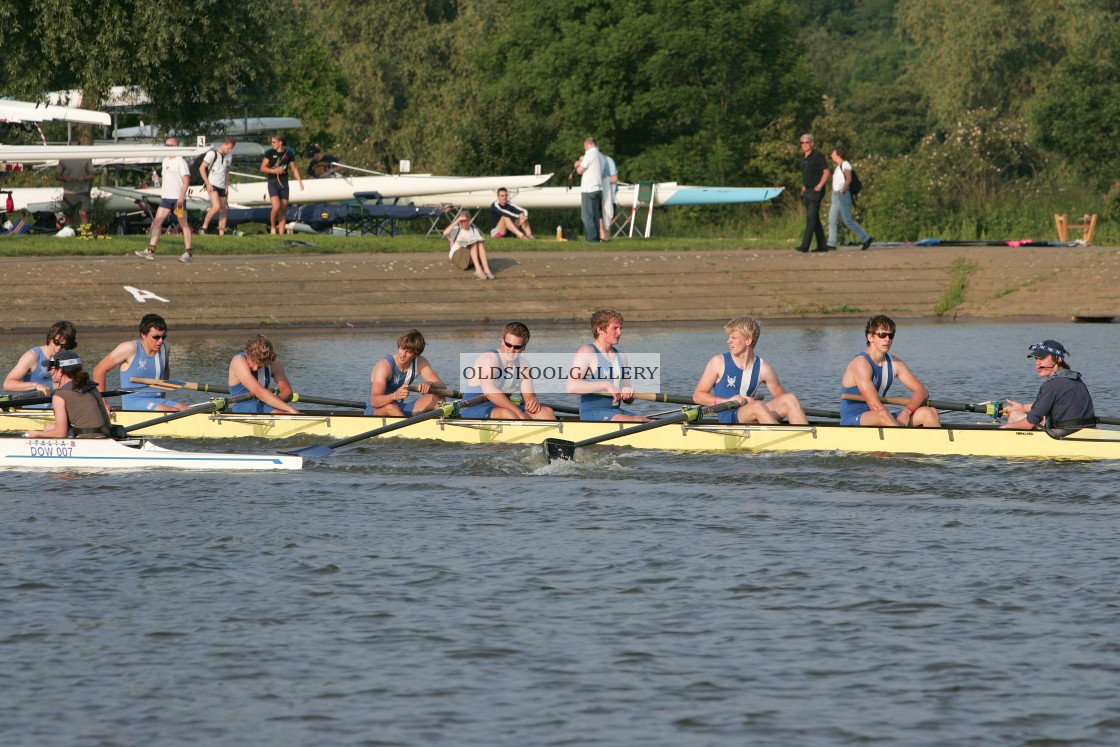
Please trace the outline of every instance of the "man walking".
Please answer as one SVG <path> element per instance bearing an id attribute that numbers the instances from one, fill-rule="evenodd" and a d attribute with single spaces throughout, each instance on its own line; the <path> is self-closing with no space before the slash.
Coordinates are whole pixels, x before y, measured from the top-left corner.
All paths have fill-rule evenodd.
<path id="1" fill-rule="evenodd" d="M 800 162 L 803 180 L 802 193 L 802 201 L 806 210 L 806 225 L 800 245 L 795 248 L 800 252 L 823 252 L 836 248 L 826 244 L 826 239 L 820 217 L 820 211 L 824 193 L 824 189 L 829 177 L 829 169 L 824 155 L 814 147 L 814 137 L 807 133 L 800 136 L 800 145 L 802 152 L 802 157 Z M 815 235 L 818 246 L 814 249 L 809 249 Z"/>

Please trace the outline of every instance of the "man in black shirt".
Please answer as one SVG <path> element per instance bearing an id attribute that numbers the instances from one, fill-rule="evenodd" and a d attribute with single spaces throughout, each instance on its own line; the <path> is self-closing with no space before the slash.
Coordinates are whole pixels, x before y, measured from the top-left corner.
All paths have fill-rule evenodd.
<path id="1" fill-rule="evenodd" d="M 802 157 L 800 162 L 803 180 L 802 199 L 806 209 L 806 227 L 800 244 L 796 249 L 800 252 L 809 252 L 814 235 L 818 246 L 810 251 L 821 252 L 836 249 L 828 245 L 820 218 L 820 209 L 824 194 L 824 187 L 829 177 L 829 169 L 824 154 L 814 148 L 814 137 L 810 134 L 803 134 L 800 139 Z"/>

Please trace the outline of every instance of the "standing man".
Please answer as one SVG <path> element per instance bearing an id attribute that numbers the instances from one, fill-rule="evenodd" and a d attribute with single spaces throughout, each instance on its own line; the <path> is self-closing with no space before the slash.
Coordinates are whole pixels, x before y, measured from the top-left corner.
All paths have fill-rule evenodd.
<path id="1" fill-rule="evenodd" d="M 1071 370 L 1065 359 L 1070 355 L 1060 342 L 1053 340 L 1043 340 L 1040 344 L 1030 344 L 1028 357 L 1033 358 L 1038 376 L 1045 379 L 1034 402 L 1022 403 L 1007 399 L 1005 411 L 1008 415 L 1007 422 L 1001 427 L 1013 429 L 1030 430 L 1043 425 L 1048 429 L 1061 428 L 1091 427 L 1097 423 L 1092 399 L 1080 373 Z"/>
<path id="2" fill-rule="evenodd" d="M 91 159 L 65 159 L 59 161 L 56 168 L 56 179 L 63 184 L 62 206 L 66 219 L 77 231 L 81 225 L 88 225 L 91 206 L 91 189 L 94 176 L 94 171 Z M 80 140 L 74 137 L 68 144 L 72 146 L 80 145 Z"/>
<path id="3" fill-rule="evenodd" d="M 508 201 L 508 189 L 500 188 L 497 192 L 497 200 L 490 205 L 490 235 L 494 238 L 501 238 L 511 234 L 515 235 L 519 238 L 534 239 L 528 220 L 528 211 Z"/>
<path id="4" fill-rule="evenodd" d="M 180 256 L 179 261 L 186 263 L 191 261 L 192 255 L 191 244 L 192 236 L 185 209 L 185 199 L 190 182 L 190 167 L 182 156 L 171 156 L 163 160 L 161 168 L 161 199 L 151 226 L 149 245 L 145 250 L 135 252 L 136 255 L 150 261 L 154 259 L 154 252 L 167 217 L 174 211 L 183 234 L 185 252 Z M 165 147 L 178 147 L 178 140 L 174 137 L 168 137 L 165 141 Z"/>
<path id="5" fill-rule="evenodd" d="M 581 174 L 581 214 L 585 232 L 585 239 L 589 242 L 599 242 L 600 223 L 602 219 L 602 208 L 603 168 L 601 154 L 592 137 L 587 137 L 584 142 L 585 153 L 581 159 L 576 160 L 574 166 L 576 173 Z"/>
<path id="6" fill-rule="evenodd" d="M 602 201 L 602 216 L 600 224 L 600 241 L 608 241 L 611 237 L 611 228 L 615 212 L 615 208 L 618 185 L 618 170 L 614 160 L 610 155 L 602 154 L 603 166 Z"/>
<path id="7" fill-rule="evenodd" d="M 272 207 L 270 215 L 270 234 L 284 234 L 286 230 L 286 219 L 290 193 L 290 180 L 288 176 L 289 169 L 294 172 L 301 190 L 304 189 L 303 181 L 294 162 L 295 150 L 286 146 L 286 138 L 281 132 L 271 138 L 272 148 L 264 153 L 260 171 L 268 175 L 268 190 Z"/>
<path id="8" fill-rule="evenodd" d="M 803 183 L 802 188 L 802 201 L 806 210 L 806 225 L 800 245 L 795 249 L 800 252 L 824 252 L 836 248 L 827 244 L 820 218 L 820 209 L 824 194 L 824 189 L 829 177 L 829 170 L 824 155 L 814 147 L 814 137 L 807 133 L 800 136 L 800 145 L 802 152 L 800 163 Z M 814 249 L 809 249 L 815 235 L 818 246 Z"/>
<path id="9" fill-rule="evenodd" d="M 227 190 L 227 183 L 235 141 L 233 137 L 225 137 L 218 149 L 212 149 L 206 153 L 199 167 L 200 174 L 206 188 L 211 207 L 204 217 L 201 228 L 201 233 L 207 233 L 209 225 L 215 214 L 219 214 L 218 235 L 225 235 L 227 224 L 228 203 Z"/>
<path id="10" fill-rule="evenodd" d="M 830 158 L 836 165 L 832 178 L 832 197 L 829 213 L 828 247 L 833 248 L 837 247 L 838 227 L 838 218 L 842 218 L 846 226 L 856 234 L 861 243 L 861 250 L 865 250 L 873 243 L 873 239 L 868 233 L 854 218 L 852 212 L 854 203 L 850 190 L 852 178 L 852 166 L 846 159 L 846 149 L 837 146 L 830 154 Z"/>
<path id="11" fill-rule="evenodd" d="M 168 380 L 170 376 L 169 356 L 171 348 L 166 344 L 167 328 L 165 320 L 159 315 L 151 313 L 144 316 L 139 325 L 140 338 L 123 342 L 108 354 L 93 368 L 93 379 L 101 391 L 105 391 L 108 372 L 115 367 L 119 370 L 119 390 L 133 390 L 131 394 L 122 396 L 122 409 L 167 412 L 187 409 L 187 405 L 172 401 L 166 400 L 166 391 L 151 387 L 142 387 L 132 382 L 132 377 Z"/>
<path id="12" fill-rule="evenodd" d="M 877 315 L 870 318 L 865 327 L 866 350 L 858 355 L 848 366 L 842 378 L 842 394 L 858 395 L 862 400 L 841 399 L 841 425 L 854 425 L 888 427 L 893 426 L 919 426 L 936 427 L 940 425 L 938 413 L 934 408 L 922 404 L 928 399 L 928 390 L 902 360 L 889 354 L 896 331 L 895 321 L 884 315 Z M 892 415 L 881 402 L 896 379 L 911 391 L 910 399 L 902 410 Z"/>
<path id="13" fill-rule="evenodd" d="M 622 403 L 631 400 L 634 392 L 630 379 L 624 373 L 629 366 L 625 354 L 616 347 L 621 337 L 623 318 L 619 312 L 609 309 L 601 309 L 594 313 L 591 320 L 594 340 L 577 350 L 569 371 L 567 393 L 580 395 L 580 419 L 595 422 L 645 422 L 651 419 L 623 409 Z"/>
<path id="14" fill-rule="evenodd" d="M 278 413 L 299 414 L 298 410 L 289 404 L 293 396 L 293 390 L 271 342 L 265 336 L 258 334 L 248 340 L 244 350 L 233 357 L 229 365 L 227 381 L 231 397 L 251 393 L 255 399 L 237 402 L 229 406 L 232 413 Z"/>
<path id="15" fill-rule="evenodd" d="M 469 378 L 463 390 L 464 399 L 483 393 L 488 401 L 461 410 L 461 417 L 469 419 L 520 419 L 555 420 L 555 415 L 552 409 L 540 403 L 534 391 L 528 365 L 521 356 L 528 343 L 530 336 L 529 328 L 521 322 L 510 322 L 503 328 L 501 345 L 482 354 L 475 362 L 472 368 L 475 375 Z M 519 406 L 511 401 L 510 394 L 520 393 L 523 404 Z"/>
<path id="16" fill-rule="evenodd" d="M 717 414 L 719 422 L 727 424 L 745 423 L 776 424 L 785 419 L 792 425 L 805 425 L 807 420 L 796 395 L 783 389 L 773 368 L 765 361 L 756 355 L 754 350 L 761 333 L 759 322 L 748 316 L 739 316 L 726 323 L 728 352 L 712 356 L 697 384 L 692 396 L 696 404 L 708 407 L 733 399 L 741 404 L 736 410 L 726 410 Z M 759 385 L 764 385 L 772 398 L 769 403 L 755 396 Z"/>

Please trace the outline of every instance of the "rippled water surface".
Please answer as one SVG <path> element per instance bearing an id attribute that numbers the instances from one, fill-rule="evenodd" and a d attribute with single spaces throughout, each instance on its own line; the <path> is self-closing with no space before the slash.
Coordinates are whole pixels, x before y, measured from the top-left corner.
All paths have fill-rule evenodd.
<path id="1" fill-rule="evenodd" d="M 394 439 L 362 444 L 288 474 L 88 473 L 0 473 L 0 732 L 3 745 L 269 744 L 274 745 L 741 745 L 1114 745 L 1120 743 L 1119 464 L 824 455 L 675 455 L 603 447 L 583 450 L 579 462 L 547 465 L 536 448 L 460 446 Z M 1024 348 L 1044 336 L 1062 340 L 1087 378 L 1101 415 L 1120 416 L 1114 380 L 1117 326 L 910 324 L 902 326 L 895 348 L 939 398 L 978 401 L 995 397 L 1032 398 L 1038 384 Z M 859 325 L 769 325 L 759 350 L 808 406 L 834 408 L 841 368 L 861 347 Z M 395 334 L 275 334 L 298 390 L 360 399 L 374 354 L 391 351 Z M 665 390 L 686 392 L 725 336 L 716 329 L 626 329 L 622 347 L 665 356 Z M 175 338 L 175 378 L 218 382 L 241 337 Z M 497 343 L 497 329 L 429 335 L 429 355 L 438 369 L 453 370 L 459 353 Z M 535 329 L 534 350 L 569 350 L 587 334 L 582 328 Z M 272 449 L 267 441 L 182 442 L 195 449 Z M 116 340 L 90 338 L 79 349 L 94 360 Z M 12 360 L 33 341 L 0 340 L 3 360 Z"/>

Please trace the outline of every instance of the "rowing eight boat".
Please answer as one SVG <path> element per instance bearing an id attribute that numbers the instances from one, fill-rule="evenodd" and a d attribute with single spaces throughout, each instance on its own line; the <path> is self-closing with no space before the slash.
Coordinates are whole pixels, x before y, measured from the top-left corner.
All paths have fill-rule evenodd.
<path id="1" fill-rule="evenodd" d="M 898 428 L 850 427 L 820 423 L 803 426 L 725 425 L 701 422 L 670 425 L 617 439 L 611 443 L 634 448 L 691 452 L 820 452 L 980 456 L 1010 458 L 1120 459 L 1120 431 L 1087 427 L 1060 439 L 1042 431 L 1001 430 L 991 425 L 949 425 L 938 428 Z M 400 419 L 328 412 L 317 414 L 221 414 L 197 413 L 141 431 L 146 436 L 182 437 L 194 439 L 252 437 L 274 439 L 341 439 L 391 424 Z M 439 418 L 405 427 L 386 437 L 428 439 L 452 443 L 541 445 L 547 437 L 578 441 L 617 431 L 631 424 L 570 421 L 518 421 Z M 33 430 L 54 418 L 50 412 L 23 410 L 0 414 L 0 430 Z M 114 411 L 114 421 L 127 427 L 151 418 L 148 412 Z"/>
<path id="2" fill-rule="evenodd" d="M 269 454 L 230 454 L 178 451 L 164 448 L 144 439 L 118 441 L 110 439 L 35 439 L 8 437 L 0 439 L 0 469 L 115 469 L 167 468 L 201 470 L 294 470 L 302 468 L 302 458 Z"/>

